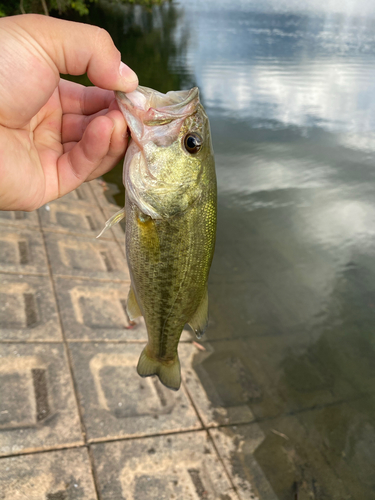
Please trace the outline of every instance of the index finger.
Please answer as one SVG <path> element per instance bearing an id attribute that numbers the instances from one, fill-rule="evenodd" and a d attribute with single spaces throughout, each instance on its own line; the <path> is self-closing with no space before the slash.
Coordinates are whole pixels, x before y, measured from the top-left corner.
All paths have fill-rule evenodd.
<path id="1" fill-rule="evenodd" d="M 87 87 L 67 80 L 61 79 L 59 83 L 59 90 L 63 114 L 68 114 L 91 115 L 109 107 L 111 103 L 115 98 L 114 92 L 94 87 Z"/>

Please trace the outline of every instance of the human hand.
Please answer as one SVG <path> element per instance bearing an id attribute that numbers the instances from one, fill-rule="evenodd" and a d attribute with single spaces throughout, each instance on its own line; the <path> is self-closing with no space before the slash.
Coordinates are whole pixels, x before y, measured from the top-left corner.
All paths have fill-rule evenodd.
<path id="1" fill-rule="evenodd" d="M 127 127 L 123 117 L 116 104 L 113 90 L 129 92 L 137 87 L 138 81 L 134 72 L 122 63 L 120 54 L 107 32 L 97 27 L 36 15 L 23 15 L 0 19 L 0 210 L 32 210 L 75 189 L 83 182 L 97 177 L 110 170 L 124 154 L 127 144 Z M 60 79 L 60 74 L 80 75 L 86 73 L 96 87 L 87 87 Z"/>

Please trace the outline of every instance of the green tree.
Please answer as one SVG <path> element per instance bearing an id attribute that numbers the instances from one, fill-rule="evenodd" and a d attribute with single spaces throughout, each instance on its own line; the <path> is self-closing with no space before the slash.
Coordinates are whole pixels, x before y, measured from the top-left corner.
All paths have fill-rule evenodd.
<path id="1" fill-rule="evenodd" d="M 91 3 L 95 3 L 99 0 L 9 0 L 5 3 L 0 1 L 0 17 L 17 14 L 26 13 L 38 13 L 47 15 L 51 12 L 54 11 L 60 14 L 70 11 L 75 11 L 82 16 L 89 13 L 89 8 Z M 134 4 L 139 4 L 148 7 L 161 4 L 166 0 L 107 0 L 111 3 Z"/>

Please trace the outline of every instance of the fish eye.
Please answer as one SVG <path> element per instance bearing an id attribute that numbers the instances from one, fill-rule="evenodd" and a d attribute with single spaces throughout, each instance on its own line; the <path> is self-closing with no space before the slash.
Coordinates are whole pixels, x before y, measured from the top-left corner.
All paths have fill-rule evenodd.
<path id="1" fill-rule="evenodd" d="M 200 150 L 202 146 L 203 140 L 199 134 L 195 133 L 188 133 L 184 138 L 184 146 L 187 152 L 191 154 L 195 154 Z"/>

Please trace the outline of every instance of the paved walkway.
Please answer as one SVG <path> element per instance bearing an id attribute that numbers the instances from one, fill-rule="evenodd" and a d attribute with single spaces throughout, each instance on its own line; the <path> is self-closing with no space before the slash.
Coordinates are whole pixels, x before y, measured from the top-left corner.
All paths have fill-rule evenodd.
<path id="1" fill-rule="evenodd" d="M 274 497 L 255 462 L 251 477 L 242 470 L 238 453 L 241 443 L 235 443 L 229 423 L 251 422 L 252 415 L 247 405 L 227 409 L 212 406 L 193 367 L 209 356 L 212 348 L 195 344 L 189 332 L 184 332 L 180 346 L 183 384 L 179 392 L 167 390 L 154 378 L 142 379 L 136 374 L 135 366 L 146 339 L 144 323 L 130 324 L 125 308 L 129 284 L 129 276 L 124 253 L 124 234 L 120 225 L 109 231 L 99 240 L 94 239 L 107 219 L 119 209 L 105 198 L 106 184 L 100 181 L 93 181 L 61 199 L 45 206 L 33 213 L 0 212 L 0 454 L 0 500 L 76 500 L 223 499 L 256 499 L 250 483 L 255 483 L 257 493 L 268 500 Z M 246 439 L 247 453 L 257 447 L 264 437 L 254 423 Z"/>

